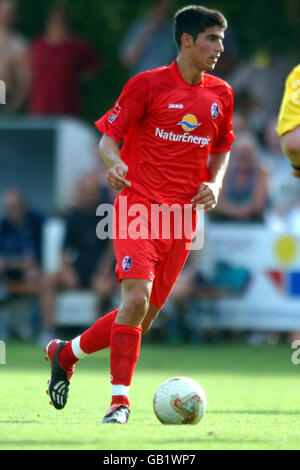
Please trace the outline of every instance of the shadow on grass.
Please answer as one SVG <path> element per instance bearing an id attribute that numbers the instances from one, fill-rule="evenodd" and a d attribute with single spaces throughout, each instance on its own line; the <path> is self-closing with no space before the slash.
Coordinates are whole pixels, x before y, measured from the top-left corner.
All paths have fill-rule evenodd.
<path id="1" fill-rule="evenodd" d="M 300 415 L 300 411 L 296 411 L 276 410 L 211 410 L 206 413 L 213 414 L 243 414 L 248 415 L 246 414 L 253 415 L 283 415 L 298 416 Z"/>
<path id="2" fill-rule="evenodd" d="M 5 441 L 0 439 L 0 446 L 16 446 L 15 449 L 19 449 L 22 445 L 22 447 L 27 446 L 33 446 L 44 449 L 48 449 L 52 450 L 50 446 L 56 446 L 60 448 L 64 445 L 71 447 L 78 446 L 78 448 L 83 445 L 89 444 L 89 442 L 75 441 L 69 441 L 55 440 L 51 441 L 35 440 L 23 440 L 21 439 L 17 441 L 11 441 L 7 440 Z M 91 444 L 95 444 L 92 441 Z"/>
<path id="3" fill-rule="evenodd" d="M 151 371 L 158 373 L 165 372 L 186 375 L 197 373 L 212 373 L 259 374 L 269 375 L 282 374 L 288 375 L 297 373 L 298 369 L 291 361 L 292 350 L 288 345 L 252 347 L 247 345 L 208 345 L 196 347 L 186 346 L 178 346 L 178 347 L 153 344 L 147 344 L 142 347 L 140 359 L 136 370 Z M 49 367 L 44 359 L 44 354 L 41 348 L 35 345 L 14 342 L 7 344 L 7 363 L 4 367 L 7 372 L 11 371 L 32 369 L 32 371 L 41 370 L 48 371 Z M 83 359 L 78 365 L 82 371 L 109 371 L 109 348 Z"/>
<path id="4" fill-rule="evenodd" d="M 40 422 L 36 420 L 0 420 L 0 424 L 40 424 Z"/>
<path id="5" fill-rule="evenodd" d="M 262 439 L 243 439 L 239 438 L 238 439 L 217 437 L 215 434 L 211 436 L 205 436 L 198 438 L 189 438 L 186 442 L 181 438 L 161 439 L 152 439 L 148 441 L 149 449 L 158 450 L 162 449 L 166 445 L 171 449 L 175 445 L 179 443 L 183 445 L 186 443 L 190 445 L 194 445 L 193 449 L 196 450 L 199 445 L 216 444 L 231 444 L 233 448 L 245 444 L 251 444 L 258 445 L 256 444 L 266 445 L 273 442 L 272 440 Z M 92 449 L 111 450 L 115 443 L 107 444 L 107 448 L 103 446 L 103 442 L 92 441 L 56 440 L 21 440 L 23 439 L 15 440 L 0 440 L 0 447 L 7 446 L 11 447 L 14 446 L 19 449 L 25 447 L 33 447 L 45 449 L 51 449 L 52 446 L 57 447 L 61 449 L 65 446 L 73 449 L 85 447 L 89 447 Z M 137 450 L 138 445 L 134 448 L 129 445 L 126 445 L 126 449 L 130 449 Z"/>

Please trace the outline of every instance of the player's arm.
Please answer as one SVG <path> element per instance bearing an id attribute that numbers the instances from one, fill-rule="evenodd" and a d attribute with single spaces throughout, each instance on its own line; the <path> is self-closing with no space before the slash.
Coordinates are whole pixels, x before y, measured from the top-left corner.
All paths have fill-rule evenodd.
<path id="1" fill-rule="evenodd" d="M 197 194 L 191 201 L 194 207 L 198 204 L 204 205 L 204 211 L 207 212 L 212 210 L 216 207 L 218 200 L 219 195 L 222 189 L 223 181 L 229 162 L 230 152 L 221 152 L 223 153 L 211 154 L 208 161 L 208 165 L 209 173 L 210 177 L 209 182 L 203 182 L 200 186 Z"/>
<path id="2" fill-rule="evenodd" d="M 281 143 L 283 152 L 288 158 L 293 168 L 293 175 L 298 178 L 300 178 L 300 125 L 293 130 L 284 134 L 281 138 Z"/>
<path id="3" fill-rule="evenodd" d="M 112 138 L 104 134 L 101 139 L 99 146 L 100 154 L 105 162 L 109 168 L 107 178 L 108 183 L 110 187 L 116 190 L 120 190 L 131 186 L 131 183 L 125 179 L 128 169 L 127 165 L 121 159 L 119 146 L 116 141 Z"/>
<path id="4" fill-rule="evenodd" d="M 229 86 L 225 86 L 222 93 L 223 107 L 223 117 L 219 125 L 218 134 L 216 138 L 212 144 L 211 151 L 208 161 L 209 181 L 201 183 L 197 194 L 191 201 L 193 205 L 198 204 L 204 205 L 204 211 L 207 212 L 213 210 L 217 204 L 219 195 L 221 191 L 225 174 L 228 166 L 231 146 L 234 139 L 232 123 L 233 107 L 233 94 L 232 90 Z"/>
<path id="5" fill-rule="evenodd" d="M 287 156 L 293 168 L 293 175 L 300 178 L 300 65 L 297 65 L 292 71 L 287 78 L 285 85 L 285 88 L 279 112 L 277 131 L 280 137 L 283 152 Z"/>
<path id="6" fill-rule="evenodd" d="M 146 111 L 149 99 L 149 80 L 146 73 L 141 73 L 136 76 L 131 78 L 125 85 L 119 98 L 115 104 L 114 108 L 106 113 L 103 117 L 98 120 L 95 124 L 98 129 L 103 135 L 100 142 L 99 150 L 102 157 L 109 168 L 108 175 L 108 184 L 114 189 L 121 190 L 127 186 L 131 186 L 130 182 L 125 179 L 128 169 L 127 165 L 122 160 L 120 154 L 120 144 L 124 139 L 129 129 L 137 123 L 142 118 Z"/>

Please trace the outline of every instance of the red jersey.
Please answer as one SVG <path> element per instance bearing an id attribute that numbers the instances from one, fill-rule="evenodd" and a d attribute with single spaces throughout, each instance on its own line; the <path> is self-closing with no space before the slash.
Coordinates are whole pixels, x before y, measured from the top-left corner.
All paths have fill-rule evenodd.
<path id="1" fill-rule="evenodd" d="M 194 86 L 184 82 L 175 60 L 171 65 L 140 73 L 127 82 L 114 108 L 95 123 L 100 132 L 111 137 L 119 144 L 124 141 L 121 151 L 121 159 L 130 167 L 126 177 L 132 184 L 132 188 L 154 202 L 188 204 L 196 194 L 201 183 L 209 180 L 207 163 L 210 153 L 220 153 L 229 151 L 234 138 L 232 126 L 233 94 L 231 87 L 224 81 L 217 77 L 204 73 L 202 81 Z"/>

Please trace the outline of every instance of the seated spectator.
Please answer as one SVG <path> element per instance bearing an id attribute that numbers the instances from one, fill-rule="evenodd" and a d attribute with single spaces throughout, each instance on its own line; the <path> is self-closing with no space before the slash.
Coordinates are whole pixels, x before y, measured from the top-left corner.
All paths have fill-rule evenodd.
<path id="1" fill-rule="evenodd" d="M 18 189 L 9 189 L 3 193 L 3 217 L 0 224 L 0 301 L 4 307 L 1 311 L 0 326 L 0 335 L 2 339 L 8 339 L 12 331 L 25 340 L 32 338 L 37 325 L 36 318 L 37 307 L 36 296 L 39 292 L 39 281 L 41 273 L 41 247 L 42 231 L 44 219 L 41 214 L 28 208 L 23 196 Z M 11 309 L 12 315 L 7 315 L 6 311 Z"/>
<path id="2" fill-rule="evenodd" d="M 211 215 L 216 219 L 221 220 L 246 222 L 253 221 L 262 221 L 264 212 L 267 202 L 267 174 L 264 168 L 258 160 L 258 152 L 255 141 L 248 135 L 241 135 L 238 141 L 235 143 L 232 156 L 227 173 L 224 180 L 223 189 L 218 203 L 216 213 Z"/>
<path id="3" fill-rule="evenodd" d="M 245 117 L 243 113 L 238 111 L 234 111 L 232 121 L 235 135 L 238 139 L 241 134 L 245 135 L 249 135 L 251 133 L 250 132 L 247 127 L 247 122 Z"/>
<path id="4" fill-rule="evenodd" d="M 54 335 L 55 324 L 54 313 L 56 295 L 59 289 L 90 289 L 101 295 L 101 309 L 106 310 L 117 285 L 113 272 L 114 262 L 112 243 L 109 239 L 101 240 L 97 238 L 96 229 L 100 217 L 96 216 L 96 210 L 99 204 L 112 202 L 107 195 L 107 186 L 99 187 L 99 181 L 94 174 L 88 174 L 80 182 L 73 205 L 66 217 L 66 229 L 61 258 L 61 268 L 59 272 L 52 274 L 45 274 L 42 285 L 41 306 L 45 329 L 41 336 L 40 341 L 45 342 Z"/>
<path id="5" fill-rule="evenodd" d="M 10 189 L 5 192 L 3 196 L 3 204 L 4 216 L 0 225 L 0 274 L 2 278 L 7 281 L 26 280 L 37 280 L 40 274 L 41 248 L 42 227 L 44 219 L 41 215 L 27 207 L 24 198 L 18 189 Z"/>
<path id="6" fill-rule="evenodd" d="M 271 230 L 289 230 L 300 234 L 300 180 L 292 176 L 291 167 L 289 162 L 283 154 L 281 147 L 280 139 L 276 131 L 277 119 L 274 115 L 268 122 L 263 134 L 263 148 L 261 154 L 262 160 L 269 172 L 268 183 L 269 191 L 269 205 L 266 214 L 266 222 Z"/>
<path id="7" fill-rule="evenodd" d="M 29 113 L 36 115 L 61 115 L 78 116 L 81 112 L 81 105 L 79 84 L 93 76 L 97 71 L 99 64 L 97 56 L 86 42 L 82 39 L 72 34 L 66 12 L 64 8 L 56 6 L 50 12 L 47 18 L 45 34 L 34 41 L 32 45 L 30 55 L 33 77 L 30 96 L 29 107 Z"/>
<path id="8" fill-rule="evenodd" d="M 170 17 L 171 4 L 170 0 L 156 0 L 152 7 L 148 18 L 135 21 L 125 37 L 121 46 L 121 60 L 124 66 L 130 70 L 130 77 L 146 70 L 150 70 L 163 65 L 168 65 L 176 58 L 177 52 L 173 36 L 173 23 Z"/>
<path id="9" fill-rule="evenodd" d="M 6 105 L 1 104 L 0 110 L 6 113 L 13 114 L 19 110 L 24 103 L 28 95 L 29 88 L 30 74 L 27 52 L 28 48 L 26 42 L 23 37 L 13 31 L 13 27 L 15 16 L 15 3 L 10 0 L 2 0 L 0 3 L 0 80 L 4 81 L 6 89 Z"/>

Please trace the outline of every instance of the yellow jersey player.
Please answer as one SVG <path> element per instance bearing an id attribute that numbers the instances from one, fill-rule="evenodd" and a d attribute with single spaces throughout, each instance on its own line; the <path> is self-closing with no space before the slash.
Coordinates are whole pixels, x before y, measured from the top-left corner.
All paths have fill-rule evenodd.
<path id="1" fill-rule="evenodd" d="M 285 89 L 280 109 L 278 121 L 277 131 L 280 137 L 283 151 L 290 161 L 293 169 L 293 175 L 298 178 L 300 178 L 300 63 L 291 72 L 287 78 L 285 85 Z"/>

